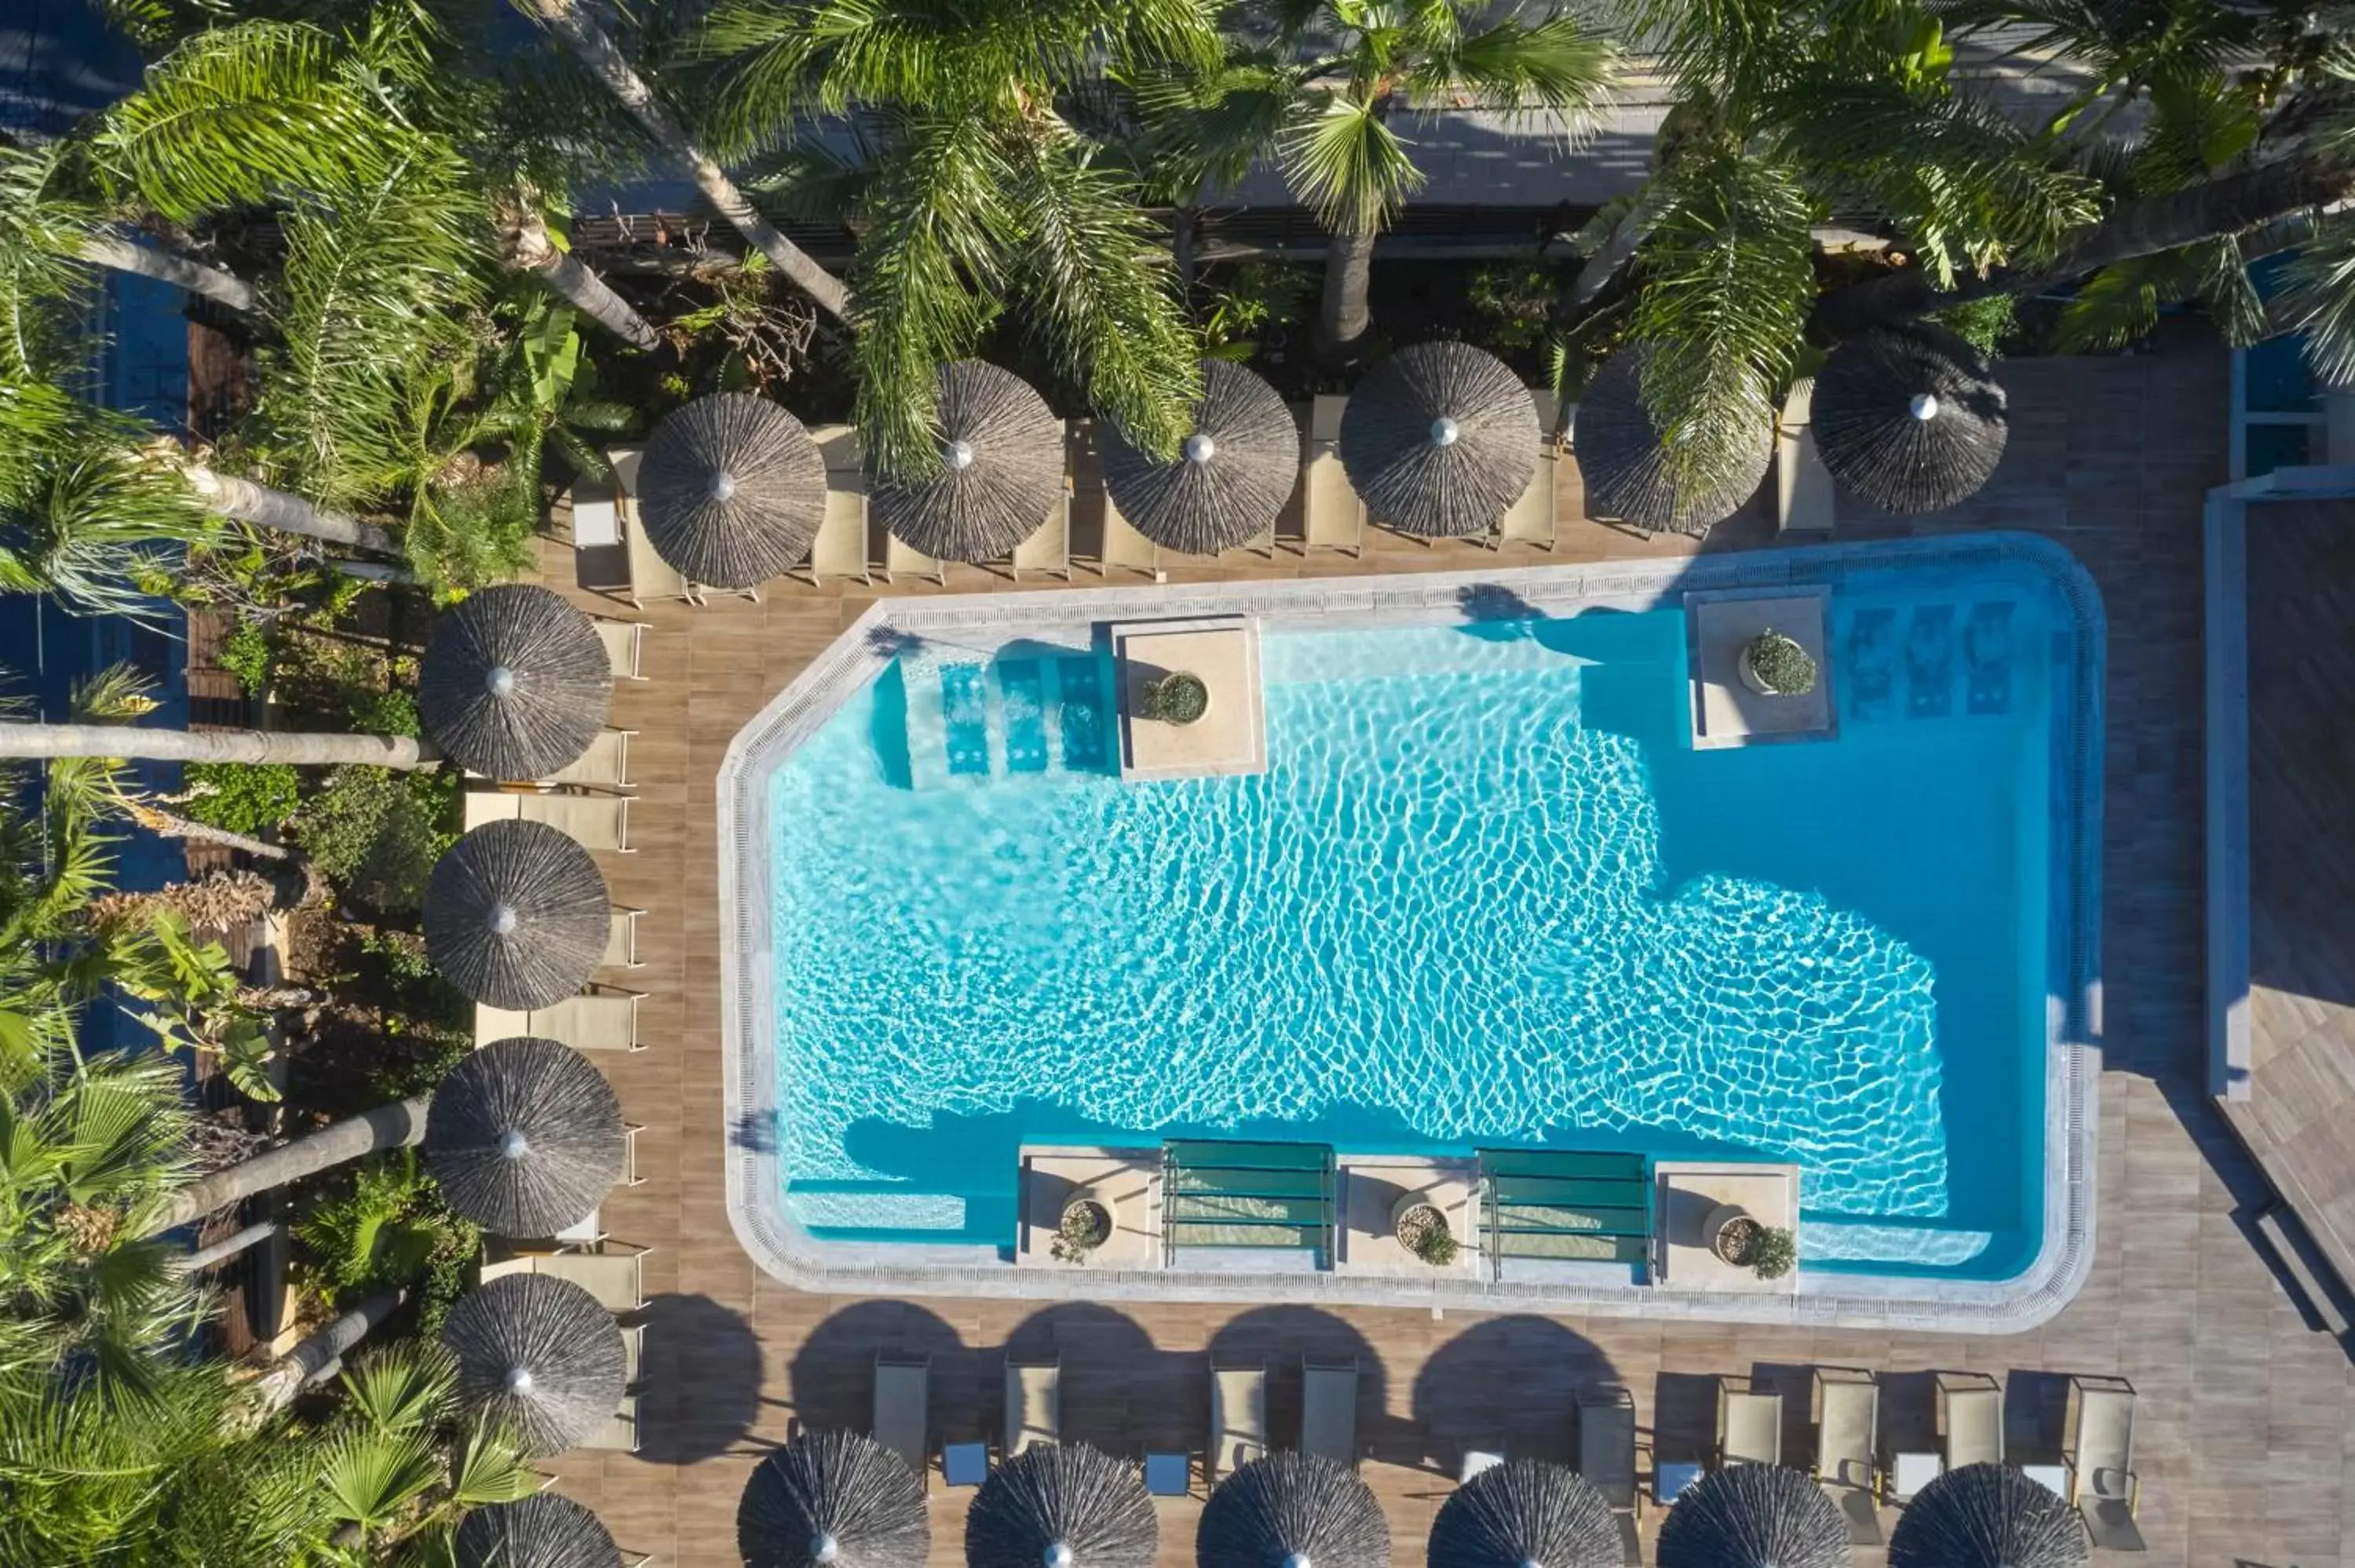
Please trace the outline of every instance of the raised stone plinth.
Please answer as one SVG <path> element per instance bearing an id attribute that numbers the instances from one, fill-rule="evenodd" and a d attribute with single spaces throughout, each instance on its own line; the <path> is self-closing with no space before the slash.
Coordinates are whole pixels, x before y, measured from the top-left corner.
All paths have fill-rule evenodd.
<path id="1" fill-rule="evenodd" d="M 1476 1161 L 1403 1156 L 1344 1156 L 1336 1160 L 1340 1220 L 1337 1271 L 1420 1278 L 1448 1277 L 1478 1273 Z M 1419 1195 L 1444 1214 L 1459 1245 L 1455 1261 L 1444 1269 L 1424 1262 L 1397 1241 L 1393 1216 L 1400 1201 L 1411 1193 Z"/>
<path id="2" fill-rule="evenodd" d="M 1710 748 L 1828 736 L 1836 729 L 1832 688 L 1834 672 L 1827 654 L 1827 591 L 1815 589 L 1785 594 L 1690 594 L 1686 597 L 1694 747 Z M 1819 676 L 1813 690 L 1803 695 L 1767 695 L 1753 690 L 1742 673 L 1742 652 L 1761 631 L 1777 630 L 1794 639 L 1817 663 Z"/>
<path id="3" fill-rule="evenodd" d="M 1076 1269 L 1091 1267 L 1125 1269 L 1161 1268 L 1163 1262 L 1161 1229 L 1161 1156 L 1159 1149 L 1121 1150 L 1076 1147 L 1030 1148 L 1022 1154 L 1019 1198 L 1020 1223 L 1016 1255 L 1018 1265 Z M 1112 1234 L 1080 1263 L 1066 1262 L 1054 1256 L 1053 1245 L 1065 1203 L 1084 1190 L 1111 1211 Z"/>
<path id="4" fill-rule="evenodd" d="M 1760 1279 L 1749 1266 L 1726 1264 L 1711 1250 L 1705 1223 L 1721 1205 L 1735 1205 L 1764 1227 L 1797 1231 L 1799 1209 L 1799 1170 L 1796 1165 L 1657 1160 L 1654 1165 L 1655 1216 L 1662 1263 L 1657 1283 L 1668 1289 L 1750 1294 L 1788 1294 L 1796 1289 L 1798 1267 L 1772 1281 Z"/>
<path id="5" fill-rule="evenodd" d="M 1110 630 L 1121 708 L 1122 773 L 1124 779 L 1144 780 L 1257 774 L 1266 770 L 1266 747 L 1258 633 L 1254 620 L 1240 616 L 1114 625 Z M 1143 716 L 1148 688 L 1166 674 L 1190 673 L 1203 682 L 1209 693 L 1209 709 L 1191 724 L 1177 725 Z"/>

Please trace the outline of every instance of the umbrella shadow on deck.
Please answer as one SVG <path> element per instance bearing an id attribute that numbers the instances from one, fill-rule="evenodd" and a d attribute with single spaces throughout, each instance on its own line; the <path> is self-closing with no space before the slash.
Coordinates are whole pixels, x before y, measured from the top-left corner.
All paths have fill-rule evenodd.
<path id="1" fill-rule="evenodd" d="M 742 1315 L 702 1295 L 665 1295 L 650 1299 L 641 1315 L 645 1327 L 640 1459 L 657 1464 L 686 1466 L 730 1453 L 765 1451 L 767 1442 L 749 1437 L 762 1415 L 762 1355 L 752 1327 Z"/>
<path id="2" fill-rule="evenodd" d="M 870 1432 L 873 1426 L 875 1367 L 878 1357 L 925 1361 L 929 1367 L 930 1441 L 971 1439 L 986 1435 L 986 1418 L 979 1414 L 985 1395 L 994 1410 L 995 1356 L 980 1349 L 966 1346 L 954 1328 L 927 1308 L 902 1301 L 878 1300 L 857 1303 L 826 1319 L 804 1340 L 787 1367 L 788 1399 L 801 1430 Z"/>
<path id="3" fill-rule="evenodd" d="M 1359 1456 L 1394 1463 L 1415 1446 L 1412 1428 L 1388 1415 L 1388 1375 L 1383 1361 L 1359 1328 L 1330 1312 L 1311 1307 L 1277 1305 L 1246 1311 L 1217 1330 L 1209 1342 L 1207 1364 L 1189 1357 L 1199 1370 L 1186 1393 L 1194 1431 L 1207 1433 L 1209 1426 L 1209 1367 L 1268 1366 L 1268 1420 L 1271 1446 L 1281 1450 L 1297 1447 L 1302 1433 L 1305 1361 L 1330 1366 L 1354 1361 L 1358 1368 L 1357 1446 Z"/>
<path id="4" fill-rule="evenodd" d="M 1424 1361 L 1413 1385 L 1412 1451 L 1397 1454 L 1395 1462 L 1457 1476 L 1467 1452 L 1486 1452 L 1569 1465 L 1577 1457 L 1577 1403 L 1580 1395 L 1615 1383 L 1615 1368 L 1600 1348 L 1557 1319 L 1524 1314 L 1481 1320 L 1437 1348 Z"/>

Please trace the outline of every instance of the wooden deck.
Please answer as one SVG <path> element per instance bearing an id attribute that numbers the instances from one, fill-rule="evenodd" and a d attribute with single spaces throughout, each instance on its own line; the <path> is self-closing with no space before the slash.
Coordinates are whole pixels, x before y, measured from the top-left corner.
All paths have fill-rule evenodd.
<path id="1" fill-rule="evenodd" d="M 2098 1262 L 2079 1298 L 2041 1331 L 2009 1339 L 1758 1330 L 1636 1321 L 1348 1310 L 849 1299 L 801 1295 L 761 1276 L 735 1242 L 723 1208 L 713 772 L 737 728 L 880 588 L 771 585 L 762 600 L 650 608 L 645 682 L 619 691 L 613 722 L 636 728 L 635 854 L 602 857 L 617 900 L 642 906 L 645 1053 L 603 1058 L 640 1137 L 644 1185 L 613 1192 L 602 1213 L 616 1238 L 652 1245 L 643 1454 L 572 1456 L 558 1463 L 564 1490 L 597 1508 L 624 1545 L 669 1565 L 732 1563 L 735 1503 L 752 1457 L 801 1424 L 863 1425 L 878 1349 L 932 1351 L 936 1421 L 952 1435 L 979 1435 L 994 1422 L 1001 1351 L 1060 1352 L 1069 1432 L 1123 1453 L 1198 1441 L 1206 1416 L 1205 1351 L 1290 1358 L 1274 1395 L 1277 1433 L 1297 1421 L 1297 1352 L 1356 1354 L 1365 1375 L 1360 1426 L 1402 1563 L 1414 1562 L 1465 1445 L 1566 1457 L 1576 1390 L 1602 1379 L 1633 1389 L 1647 1438 L 1668 1457 L 1696 1451 L 1711 1423 L 1710 1374 L 1798 1380 L 1814 1361 L 1905 1373 L 1980 1369 L 2005 1381 L 2014 1456 L 2034 1459 L 2054 1448 L 2065 1373 L 2124 1373 L 2142 1391 L 2138 1464 L 2151 1564 L 2318 1564 L 2355 1560 L 2355 1491 L 2345 1476 L 2355 1425 L 2347 1356 L 2305 1325 L 2245 1234 L 2261 1186 L 2200 1086 L 2199 505 L 2223 471 L 2227 375 L 2222 351 L 2197 337 L 2147 357 L 2008 365 L 2014 423 L 2006 467 L 1987 492 L 1941 526 L 2034 528 L 2075 549 L 2103 586 L 2110 626 L 2104 948 L 2109 1054 L 2100 1114 Z M 1369 535 L 1368 557 L 1226 564 L 1171 575 L 1380 571 L 1459 567 L 1496 557 Z M 1558 561 L 1690 549 L 1570 520 Z M 1892 1383 L 1883 1428 L 1901 1442 L 1930 1420 L 1929 1379 L 1919 1374 Z M 934 1564 L 961 1563 L 963 1495 L 934 1480 Z M 1195 1501 L 1164 1500 L 1163 1564 L 1190 1563 Z M 1754 519 L 1721 529 L 1710 547 L 1753 546 L 1765 532 Z M 1791 1401 L 1790 1454 L 1806 1459 L 1803 1396 Z M 550 548 L 549 580 L 570 583 L 570 560 Z M 953 589 L 1000 584 L 964 567 Z"/>
<path id="2" fill-rule="evenodd" d="M 2355 763 L 2355 503 L 2311 502 L 2253 505 L 2246 530 L 2249 732 L 2251 1080 L 2249 1098 L 2226 1111 L 2342 1279 L 2355 1281 L 2355 813 L 2349 798 Z"/>

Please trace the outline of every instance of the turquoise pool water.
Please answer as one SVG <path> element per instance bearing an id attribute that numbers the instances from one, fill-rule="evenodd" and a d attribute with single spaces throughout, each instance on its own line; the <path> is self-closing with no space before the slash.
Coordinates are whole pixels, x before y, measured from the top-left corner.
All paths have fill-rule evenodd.
<path id="1" fill-rule="evenodd" d="M 2033 1259 L 2041 1238 L 2056 683 L 2075 646 L 2043 576 L 2022 568 L 1862 573 L 1839 581 L 1831 602 L 1836 738 L 1704 752 L 1689 745 L 1682 610 L 1540 618 L 1492 595 L 1467 626 L 1263 633 L 1270 770 L 1259 777 L 1125 786 L 1114 777 L 1107 656 L 1045 644 L 911 647 L 771 777 L 778 1155 L 789 1212 L 820 1236 L 1011 1244 L 1019 1145 L 1224 1135 L 1316 1139 L 1359 1153 L 1529 1145 L 1774 1158 L 1802 1166 L 1803 1249 L 1809 1266 L 2007 1278 Z"/>

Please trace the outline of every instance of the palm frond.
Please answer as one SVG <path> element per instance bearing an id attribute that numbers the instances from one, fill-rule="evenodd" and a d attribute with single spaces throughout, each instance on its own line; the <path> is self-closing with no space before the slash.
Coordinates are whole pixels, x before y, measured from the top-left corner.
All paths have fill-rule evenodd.
<path id="1" fill-rule="evenodd" d="M 1391 128 L 1380 105 L 1338 92 L 1327 92 L 1313 112 L 1294 125 L 1278 143 L 1286 175 L 1295 194 L 1316 211 L 1320 225 L 1332 232 L 1371 233 L 1386 226 L 1406 197 L 1423 185 L 1424 177 L 1412 163 L 1406 142 Z"/>
<path id="2" fill-rule="evenodd" d="M 1017 220 L 1023 237 L 1021 283 L 1066 372 L 1086 387 L 1092 402 L 1140 447 L 1173 460 L 1188 430 L 1201 380 L 1196 342 L 1177 296 L 1174 269 L 1167 249 L 1125 180 L 1092 164 L 1076 138 L 1031 147 L 1016 191 Z"/>
<path id="3" fill-rule="evenodd" d="M 1859 80 L 1836 70 L 1817 69 L 1796 79 L 1773 101 L 1778 152 L 1820 184 L 1835 201 L 1885 212 L 1913 244 L 1941 288 L 1950 288 L 1961 269 L 1983 272 L 2009 260 L 2050 257 L 2071 231 L 2094 221 L 2102 210 L 2096 184 L 2075 171 L 2050 166 L 2030 135 L 1981 98 L 1925 90 L 1895 82 Z"/>
<path id="4" fill-rule="evenodd" d="M 2063 308 L 2055 330 L 2055 347 L 2062 352 L 2117 352 L 2140 340 L 2156 327 L 2165 306 L 2192 300 L 2203 305 L 2228 343 L 2246 347 L 2270 333 L 2265 309 L 2248 276 L 2237 239 L 2228 237 L 2112 264 L 2094 272 Z"/>
<path id="5" fill-rule="evenodd" d="M 142 88 L 109 111 L 94 142 L 101 167 L 164 217 L 185 223 L 210 211 L 262 202 L 280 191 L 328 189 L 381 180 L 389 153 L 379 106 L 357 96 L 337 75 L 334 39 L 312 26 L 261 21 L 197 32 L 150 69 Z"/>
<path id="6" fill-rule="evenodd" d="M 1299 119 L 1304 103 L 1304 75 L 1301 68 L 1262 52 L 1240 53 L 1213 71 L 1193 75 L 1153 71 L 1129 83 L 1144 129 L 1140 151 L 1155 191 L 1173 201 L 1192 201 L 1199 192 L 1236 185 Z"/>
<path id="7" fill-rule="evenodd" d="M 2289 288 L 2278 303 L 2285 323 L 2307 338 L 2307 358 L 2318 379 L 2326 386 L 2355 384 L 2355 223 L 2341 216 L 2328 221 L 2321 233 L 2287 264 L 2286 274 Z"/>
<path id="8" fill-rule="evenodd" d="M 1742 455 L 1772 412 L 1771 395 L 1789 372 L 1816 291 L 1810 229 L 1813 209 L 1793 170 L 1730 146 L 1692 150 L 1664 175 L 1669 203 L 1642 251 L 1631 338 L 1649 346 L 1642 384 L 1643 397 L 1662 434 L 1668 469 L 1680 488 L 1720 489 L 1741 471 Z"/>
<path id="9" fill-rule="evenodd" d="M 1420 105 L 1429 97 L 1456 92 L 1473 95 L 1487 107 L 1520 112 L 1547 111 L 1560 118 L 1565 139 L 1582 138 L 1607 101 L 1618 64 L 1618 50 L 1609 38 L 1572 15 L 1560 12 L 1531 25 L 1512 19 L 1467 36 L 1426 58 L 1410 78 Z"/>
<path id="10" fill-rule="evenodd" d="M 351 1410 L 368 1425 L 390 1431 L 408 1432 L 430 1429 L 447 1417 L 454 1404 L 455 1364 L 437 1340 L 410 1340 L 379 1349 L 343 1373 L 341 1381 Z"/>

